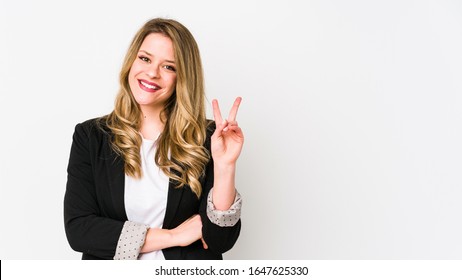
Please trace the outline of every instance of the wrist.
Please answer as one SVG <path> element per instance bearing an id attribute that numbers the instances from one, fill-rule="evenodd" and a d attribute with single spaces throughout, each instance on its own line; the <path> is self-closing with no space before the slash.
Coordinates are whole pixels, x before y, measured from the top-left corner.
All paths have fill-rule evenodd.
<path id="1" fill-rule="evenodd" d="M 214 168 L 215 172 L 223 173 L 227 173 L 234 174 L 236 169 L 236 164 L 234 163 L 228 163 L 216 162 L 215 160 L 214 164 Z"/>
<path id="2" fill-rule="evenodd" d="M 143 245 L 141 249 L 141 253 L 145 253 L 162 249 L 174 246 L 173 243 L 173 239 L 171 230 L 156 228 L 150 228 L 147 232 L 144 245 Z"/>

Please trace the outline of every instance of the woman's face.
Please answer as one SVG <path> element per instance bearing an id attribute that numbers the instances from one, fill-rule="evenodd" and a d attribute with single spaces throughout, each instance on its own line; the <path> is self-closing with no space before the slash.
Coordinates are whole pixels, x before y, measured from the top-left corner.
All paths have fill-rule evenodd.
<path id="1" fill-rule="evenodd" d="M 150 33 L 144 40 L 139 50 L 136 58 L 131 67 L 128 78 L 130 88 L 135 99 L 141 108 L 148 107 L 158 109 L 163 108 L 166 102 L 172 94 L 175 89 L 176 79 L 176 68 L 174 58 L 174 54 L 173 45 L 171 39 L 160 33 Z"/>

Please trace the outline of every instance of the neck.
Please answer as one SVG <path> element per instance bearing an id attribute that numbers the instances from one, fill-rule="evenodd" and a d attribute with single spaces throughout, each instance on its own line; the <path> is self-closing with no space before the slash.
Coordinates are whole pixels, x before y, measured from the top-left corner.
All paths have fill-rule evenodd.
<path id="1" fill-rule="evenodd" d="M 160 115 L 163 108 L 151 108 L 141 107 L 142 115 L 142 119 L 141 123 L 140 132 L 146 140 L 147 139 L 152 140 L 156 140 L 159 134 L 163 131 L 164 125 L 161 120 Z"/>

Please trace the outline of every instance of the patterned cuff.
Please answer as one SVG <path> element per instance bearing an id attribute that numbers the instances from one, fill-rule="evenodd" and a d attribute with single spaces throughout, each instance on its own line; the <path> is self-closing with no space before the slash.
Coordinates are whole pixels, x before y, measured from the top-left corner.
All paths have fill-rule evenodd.
<path id="1" fill-rule="evenodd" d="M 124 224 L 117 246 L 116 252 L 113 260 L 136 260 L 145 241 L 145 239 L 149 226 L 142 224 L 137 223 L 130 221 L 126 221 Z"/>
<path id="2" fill-rule="evenodd" d="M 233 205 L 229 209 L 224 211 L 220 210 L 216 210 L 212 200 L 212 193 L 213 187 L 208 194 L 207 203 L 207 215 L 211 222 L 221 227 L 231 227 L 235 225 L 239 220 L 241 215 L 241 211 L 242 203 L 241 195 L 236 191 L 236 196 Z"/>

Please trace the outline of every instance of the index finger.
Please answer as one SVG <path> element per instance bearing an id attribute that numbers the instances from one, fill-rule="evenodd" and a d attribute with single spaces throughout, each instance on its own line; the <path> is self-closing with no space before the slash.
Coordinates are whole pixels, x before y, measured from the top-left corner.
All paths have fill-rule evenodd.
<path id="1" fill-rule="evenodd" d="M 218 125 L 223 123 L 223 121 L 219 107 L 218 102 L 216 99 L 213 99 L 212 102 L 213 113 L 215 122 Z"/>
<path id="2" fill-rule="evenodd" d="M 237 97 L 233 105 L 229 114 L 228 121 L 235 121 L 236 119 L 237 114 L 238 110 L 239 107 L 242 99 L 241 97 Z"/>

